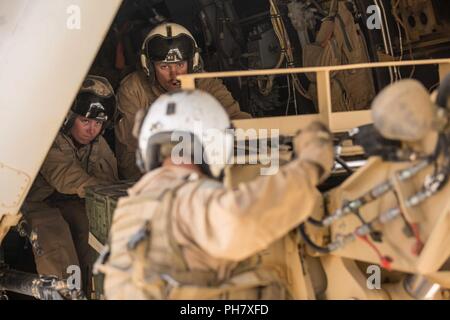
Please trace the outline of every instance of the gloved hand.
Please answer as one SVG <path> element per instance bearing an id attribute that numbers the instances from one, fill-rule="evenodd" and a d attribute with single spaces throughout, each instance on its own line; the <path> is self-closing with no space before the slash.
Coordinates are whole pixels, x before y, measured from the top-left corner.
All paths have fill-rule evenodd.
<path id="1" fill-rule="evenodd" d="M 325 125 L 319 122 L 313 122 L 304 129 L 299 131 L 293 141 L 294 149 L 298 159 L 302 161 L 307 161 L 316 165 L 319 170 L 318 174 L 319 182 L 323 182 L 330 174 L 334 164 L 334 152 L 332 139 L 332 135 Z"/>

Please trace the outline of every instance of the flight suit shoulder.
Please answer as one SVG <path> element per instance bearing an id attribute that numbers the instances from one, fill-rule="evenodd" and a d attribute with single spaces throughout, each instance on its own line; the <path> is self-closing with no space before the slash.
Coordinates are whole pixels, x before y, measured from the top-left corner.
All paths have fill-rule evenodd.
<path id="1" fill-rule="evenodd" d="M 98 144 L 99 150 L 103 151 L 112 152 L 111 147 L 110 149 L 109 145 L 106 140 L 101 134 L 98 138 L 99 139 L 95 142 L 94 143 Z"/>
<path id="2" fill-rule="evenodd" d="M 138 70 L 124 78 L 121 83 L 117 92 L 118 104 L 118 108 L 121 113 L 129 113 L 132 118 L 139 109 L 146 108 L 161 94 L 156 91 L 154 86 L 151 86 L 146 75 L 142 71 Z"/>
<path id="3" fill-rule="evenodd" d="M 142 85 L 143 76 L 144 76 L 140 70 L 133 72 L 126 76 L 120 83 L 119 90 L 125 88 L 131 88 L 140 85 Z"/>
<path id="4" fill-rule="evenodd" d="M 217 78 L 209 78 L 205 79 L 199 79 L 197 83 L 197 88 L 206 92 L 214 96 L 220 103 L 224 108 L 231 120 L 244 119 L 250 119 L 251 115 L 247 113 L 240 110 L 239 104 L 234 98 L 231 93 L 224 84 L 222 80 Z"/>
<path id="5" fill-rule="evenodd" d="M 224 86 L 223 82 L 221 79 L 217 78 L 202 78 L 197 80 L 197 88 L 204 91 L 209 92 L 214 89 L 219 87 Z"/>
<path id="6" fill-rule="evenodd" d="M 49 153 L 53 151 L 58 151 L 71 154 L 74 150 L 74 146 L 68 141 L 68 137 L 64 136 L 64 134 L 60 132 L 59 132 L 52 145 L 50 149 Z"/>

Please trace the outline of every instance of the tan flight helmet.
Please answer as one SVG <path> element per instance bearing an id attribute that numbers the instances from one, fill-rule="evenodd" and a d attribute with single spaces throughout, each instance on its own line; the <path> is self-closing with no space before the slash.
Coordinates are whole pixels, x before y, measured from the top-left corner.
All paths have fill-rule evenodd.
<path id="1" fill-rule="evenodd" d="M 399 140 L 403 142 L 416 142 L 424 139 L 433 128 L 436 114 L 436 107 L 432 101 L 427 90 L 418 80 L 406 79 L 397 82 L 383 89 L 374 100 L 372 104 L 372 116 L 374 125 L 383 137 L 392 140 Z"/>

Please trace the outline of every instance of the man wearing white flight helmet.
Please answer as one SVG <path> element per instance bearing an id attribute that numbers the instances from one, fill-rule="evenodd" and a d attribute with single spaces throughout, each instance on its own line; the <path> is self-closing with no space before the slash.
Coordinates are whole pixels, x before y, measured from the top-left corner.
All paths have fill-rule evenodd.
<path id="1" fill-rule="evenodd" d="M 297 249 L 297 235 L 293 230 L 312 213 L 321 198 L 315 186 L 329 175 L 334 161 L 331 134 L 321 123 L 313 123 L 295 138 L 294 145 L 297 155 L 296 159 L 281 168 L 276 175 L 259 177 L 253 181 L 241 184 L 235 189 L 226 189 L 219 179 L 233 152 L 233 137 L 228 116 L 217 100 L 209 94 L 198 90 L 164 94 L 152 105 L 139 128 L 138 165 L 145 174 L 137 184 L 129 190 L 129 196 L 119 201 L 110 233 L 110 252 L 107 259 L 97 263 L 98 270 L 105 273 L 105 294 L 108 299 L 305 299 L 308 294 L 300 289 L 307 286 Z"/>
<path id="2" fill-rule="evenodd" d="M 130 179 L 139 177 L 140 173 L 135 164 L 135 152 L 137 148 L 137 142 L 132 133 L 136 115 L 139 110 L 146 109 L 162 94 L 179 89 L 180 84 L 176 76 L 189 73 L 202 72 L 203 68 L 197 44 L 191 33 L 183 26 L 173 23 L 163 23 L 152 30 L 145 39 L 142 46 L 141 59 L 142 70 L 138 70 L 124 79 L 118 91 L 118 97 L 120 116 L 115 126 L 116 142 L 116 153 L 118 158 L 119 170 L 122 176 Z M 231 119 L 243 119 L 250 118 L 249 114 L 240 111 L 240 107 L 220 79 L 198 79 L 197 88 L 212 94 L 221 104 Z"/>

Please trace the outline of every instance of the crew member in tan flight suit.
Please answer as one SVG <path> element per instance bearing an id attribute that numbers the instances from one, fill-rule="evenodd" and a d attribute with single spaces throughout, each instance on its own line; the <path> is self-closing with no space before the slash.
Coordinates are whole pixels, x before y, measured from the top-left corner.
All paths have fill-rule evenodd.
<path id="1" fill-rule="evenodd" d="M 141 63 L 142 69 L 135 72 L 125 78 L 122 82 L 118 91 L 118 108 L 120 112 L 115 126 L 116 144 L 116 153 L 121 177 L 128 179 L 136 179 L 142 176 L 137 167 L 135 155 L 137 148 L 137 142 L 132 133 L 136 115 L 139 111 L 147 108 L 162 94 L 178 89 L 180 85 L 176 79 L 178 75 L 203 71 L 200 54 L 195 40 L 189 31 L 180 25 L 172 23 L 164 23 L 153 29 L 147 36 L 142 45 Z M 232 96 L 220 79 L 198 79 L 197 88 L 212 94 L 222 105 L 232 120 L 237 119 L 247 119 L 252 117 L 248 114 L 241 111 L 238 103 Z"/>
<path id="2" fill-rule="evenodd" d="M 81 270 L 82 284 L 86 295 L 89 291 L 90 270 L 89 249 L 88 240 L 89 226 L 84 203 L 85 187 L 112 183 L 118 180 L 117 162 L 106 141 L 101 135 L 109 119 L 111 119 L 115 108 L 115 97 L 112 87 L 104 77 L 88 76 L 83 83 L 82 87 L 62 127 L 48 153 L 36 179 L 33 184 L 22 209 L 26 220 L 37 237 L 38 248 L 34 247 L 34 253 L 37 272 L 41 275 L 57 276 L 61 279 L 66 279 L 73 274 L 68 272 L 68 266 L 79 266 Z"/>
<path id="3" fill-rule="evenodd" d="M 217 100 L 207 93 L 197 90 L 164 94 L 152 105 L 140 127 L 138 162 L 145 174 L 136 185 L 129 190 L 129 196 L 119 200 L 110 233 L 110 257 L 96 264 L 97 269 L 105 274 L 105 294 L 108 299 L 308 299 L 307 289 L 312 285 L 303 273 L 298 251 L 296 227 L 316 209 L 321 198 L 316 186 L 328 176 L 334 163 L 331 134 L 321 123 L 312 123 L 295 138 L 296 159 L 280 168 L 278 173 L 259 177 L 234 189 L 226 189 L 219 178 L 233 153 L 233 134 L 229 132 L 230 119 Z M 196 141 L 198 148 L 193 150 L 186 141 Z M 195 162 L 199 151 L 202 162 Z M 203 130 L 195 130 L 201 125 Z M 183 141 L 177 144 L 181 136 Z"/>

